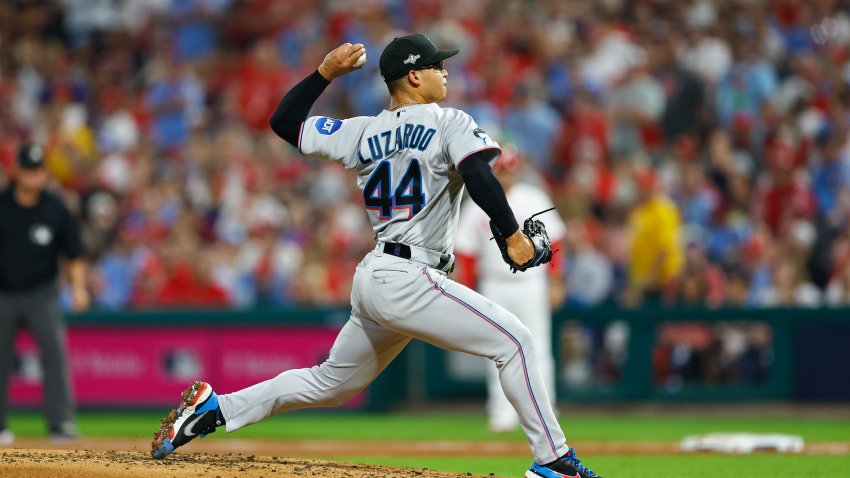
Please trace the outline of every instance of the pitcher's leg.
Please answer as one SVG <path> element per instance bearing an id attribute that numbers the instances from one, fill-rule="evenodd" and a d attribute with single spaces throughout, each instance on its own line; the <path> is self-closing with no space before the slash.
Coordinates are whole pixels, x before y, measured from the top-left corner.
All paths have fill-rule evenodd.
<path id="1" fill-rule="evenodd" d="M 536 459 L 540 464 L 554 461 L 568 451 L 563 433 L 556 419 L 541 377 L 530 332 L 515 316 L 492 301 L 430 269 L 424 268 L 417 277 L 411 277 L 409 291 L 414 289 L 414 281 L 421 286 L 416 289 L 417 308 L 413 309 L 399 309 L 394 314 L 386 313 L 381 320 L 387 327 L 446 349 L 461 351 L 489 358 L 496 361 L 503 390 L 516 411 Z"/>
<path id="2" fill-rule="evenodd" d="M 251 424 L 278 413 L 305 408 L 340 406 L 370 384 L 410 341 L 409 337 L 390 331 L 373 321 L 352 315 L 340 332 L 330 352 L 329 358 L 320 365 L 309 368 L 286 371 L 271 379 L 231 394 L 219 395 L 219 403 L 226 422 L 226 430 L 230 432 Z"/>

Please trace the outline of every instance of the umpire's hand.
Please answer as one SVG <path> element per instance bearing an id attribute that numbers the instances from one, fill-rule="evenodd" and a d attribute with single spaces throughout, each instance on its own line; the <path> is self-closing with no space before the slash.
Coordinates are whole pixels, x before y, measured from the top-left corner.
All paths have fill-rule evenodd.
<path id="1" fill-rule="evenodd" d="M 330 81 L 338 77 L 362 67 L 362 65 L 355 67 L 354 64 L 365 52 L 365 48 L 363 44 L 355 44 L 345 43 L 328 53 L 319 67 L 318 71 L 326 80 Z"/>

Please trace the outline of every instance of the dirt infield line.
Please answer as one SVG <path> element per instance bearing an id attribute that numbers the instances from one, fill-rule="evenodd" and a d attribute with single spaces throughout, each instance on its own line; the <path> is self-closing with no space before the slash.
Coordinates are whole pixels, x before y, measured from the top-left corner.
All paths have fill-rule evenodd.
<path id="1" fill-rule="evenodd" d="M 40 478 L 46 476 L 61 478 L 138 478 L 154 476 L 189 477 L 207 476 L 221 478 L 303 478 L 308 476 L 330 478 L 477 478 L 470 473 L 451 473 L 360 464 L 338 463 L 297 458 L 280 458 L 280 456 L 340 456 L 344 462 L 346 456 L 529 456 L 526 444 L 519 442 L 417 442 L 277 441 L 225 439 L 207 440 L 203 443 L 193 442 L 165 460 L 151 460 L 147 439 L 88 439 L 56 444 L 48 440 L 27 439 L 16 442 L 16 448 L 0 449 L 0 476 L 13 476 L 17 478 Z M 582 454 L 680 454 L 675 443 L 603 443 L 581 442 Z M 812 444 L 806 447 L 807 454 L 850 454 L 850 442 Z"/>
<path id="2" fill-rule="evenodd" d="M 481 475 L 440 472 L 424 469 L 394 468 L 385 466 L 337 463 L 323 461 L 228 454 L 223 456 L 192 453 L 172 455 L 168 460 L 153 460 L 137 452 L 54 450 L 0 449 L 0 476 L 12 476 L 16 478 L 42 478 L 48 476 L 52 478 L 148 478 L 154 476 L 182 478 L 212 477 L 223 478 L 300 478 L 311 477 L 334 478 L 408 478 L 412 476 L 419 478 L 477 478 Z"/>
<path id="3" fill-rule="evenodd" d="M 211 439 L 193 441 L 180 451 L 187 453 L 198 453 L 217 454 L 238 453 L 270 456 L 281 455 L 290 457 L 363 456 L 530 456 L 528 445 L 524 442 L 515 441 L 483 442 L 461 441 L 407 441 L 401 442 L 333 440 L 275 440 Z M 14 442 L 13 449 L 55 449 L 140 452 L 145 455 L 150 451 L 149 439 L 114 439 L 92 438 L 59 443 L 44 439 L 21 439 Z M 582 442 L 574 444 L 586 455 L 662 455 L 683 453 L 676 442 Z M 806 444 L 803 454 L 812 455 L 841 455 L 850 454 L 850 442 L 819 442 Z"/>

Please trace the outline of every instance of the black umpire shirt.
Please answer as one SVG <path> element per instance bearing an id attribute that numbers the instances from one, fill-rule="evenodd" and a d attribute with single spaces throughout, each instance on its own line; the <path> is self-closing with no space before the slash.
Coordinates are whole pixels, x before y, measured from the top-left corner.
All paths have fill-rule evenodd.
<path id="1" fill-rule="evenodd" d="M 55 282 L 58 270 L 58 260 L 60 255 L 73 259 L 80 257 L 84 251 L 77 222 L 58 195 L 47 191 L 42 192 L 40 200 L 35 206 L 27 208 L 20 205 L 14 200 L 11 186 L 0 194 L 0 291 L 7 292 L 24 291 Z"/>

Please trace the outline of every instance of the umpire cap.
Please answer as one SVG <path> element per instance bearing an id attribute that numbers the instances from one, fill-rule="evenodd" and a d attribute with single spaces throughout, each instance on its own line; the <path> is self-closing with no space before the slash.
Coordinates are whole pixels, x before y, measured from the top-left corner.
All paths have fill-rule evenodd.
<path id="1" fill-rule="evenodd" d="M 403 77 L 410 71 L 421 69 L 438 63 L 457 54 L 460 50 L 439 50 L 427 36 L 420 34 L 416 34 L 394 38 L 383 51 L 379 61 L 380 72 L 384 81 L 388 83 Z"/>
<path id="2" fill-rule="evenodd" d="M 20 168 L 25 169 L 37 169 L 43 167 L 45 158 L 44 151 L 40 145 L 32 143 L 25 143 L 19 148 L 17 156 L 17 163 Z"/>

